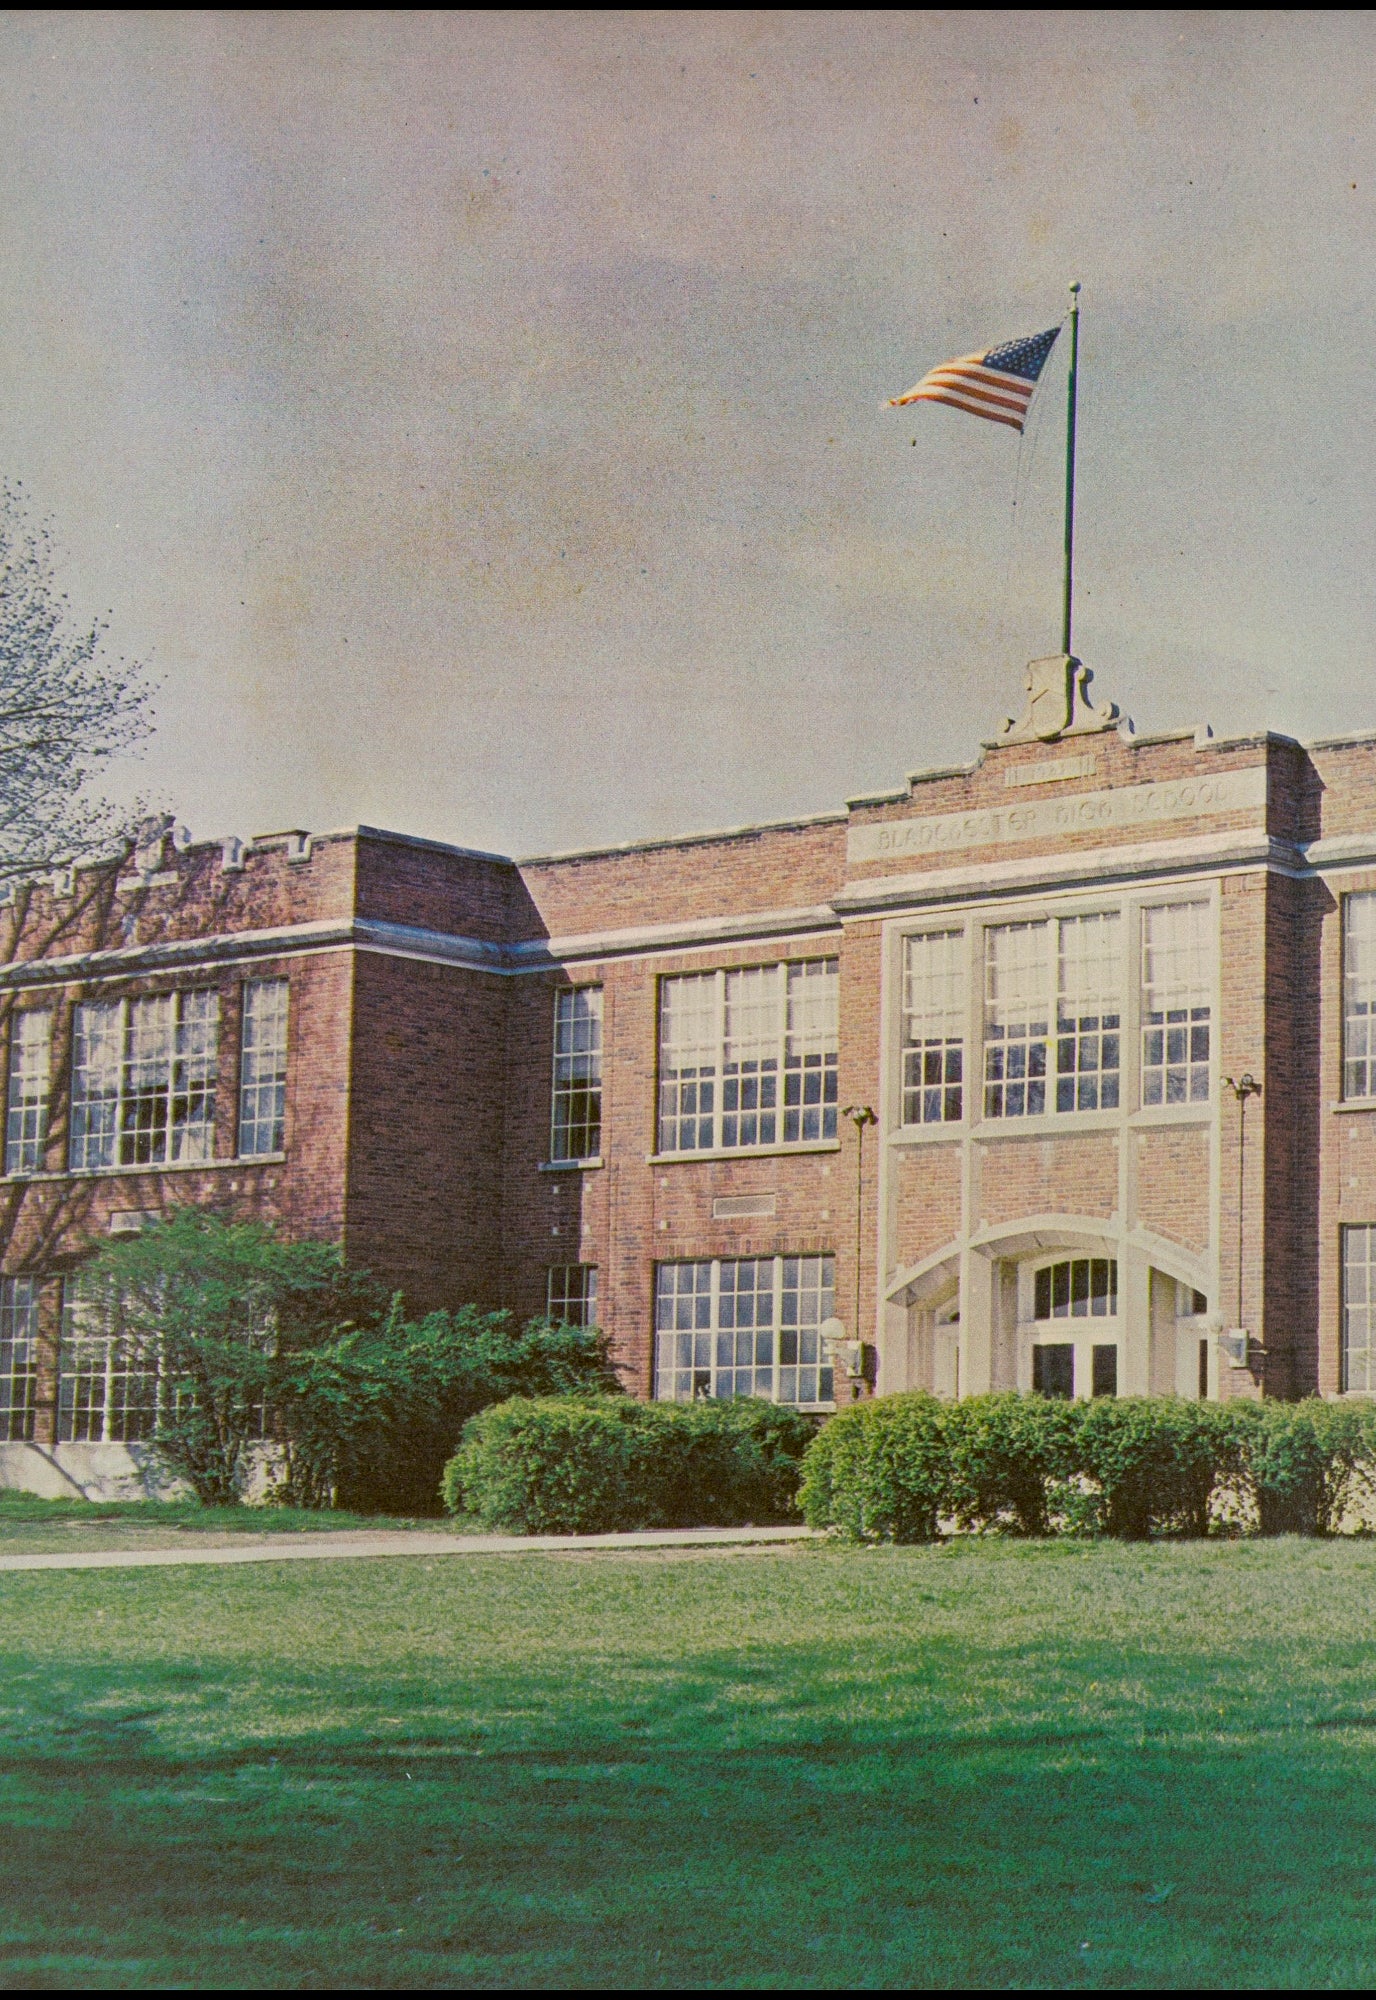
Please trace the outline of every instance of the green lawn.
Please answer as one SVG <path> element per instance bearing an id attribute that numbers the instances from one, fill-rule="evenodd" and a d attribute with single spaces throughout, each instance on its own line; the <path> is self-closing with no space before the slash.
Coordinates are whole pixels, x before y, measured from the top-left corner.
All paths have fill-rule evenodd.
<path id="1" fill-rule="evenodd" d="M 1376 1544 L 1043 1545 L 964 1543 L 948 1549 L 455 1558 L 218 1569 L 20 1574 L 0 1578 L 0 1984 L 8 1986 L 1361 1986 L 1376 1975 Z"/>
<path id="2" fill-rule="evenodd" d="M 174 1546 L 181 1536 L 192 1535 L 204 1542 L 231 1542 L 244 1535 L 406 1528 L 454 1529 L 450 1520 L 361 1516 L 344 1512 L 256 1506 L 204 1507 L 194 1500 L 93 1503 L 76 1497 L 48 1500 L 8 1489 L 0 1492 L 0 1554 L 64 1552 Z"/>

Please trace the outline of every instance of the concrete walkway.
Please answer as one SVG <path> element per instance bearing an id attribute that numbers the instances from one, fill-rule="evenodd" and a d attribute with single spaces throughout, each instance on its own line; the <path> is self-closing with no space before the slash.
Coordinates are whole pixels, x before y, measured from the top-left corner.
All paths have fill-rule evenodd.
<path id="1" fill-rule="evenodd" d="M 62 1553 L 0 1554 L 0 1572 L 210 1565 L 403 1556 L 428 1558 L 608 1550 L 629 1551 L 681 1548 L 736 1548 L 814 1539 L 814 1531 L 803 1527 L 783 1526 L 623 1532 L 594 1535 L 467 1535 L 427 1530 L 322 1531 L 243 1538 L 242 1543 L 199 1548 L 179 1545 L 153 1549 Z"/>

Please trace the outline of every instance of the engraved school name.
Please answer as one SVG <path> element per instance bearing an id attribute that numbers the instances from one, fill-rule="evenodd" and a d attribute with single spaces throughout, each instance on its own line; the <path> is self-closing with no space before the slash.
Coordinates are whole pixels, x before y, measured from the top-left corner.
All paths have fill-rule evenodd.
<path id="1" fill-rule="evenodd" d="M 1261 767 L 1146 786 L 1131 786 L 1068 797 L 851 829 L 848 838 L 848 860 L 852 865 L 899 857 L 942 853 L 982 846 L 1058 838 L 1079 833 L 1129 828 L 1171 820 L 1265 808 L 1267 775 Z"/>

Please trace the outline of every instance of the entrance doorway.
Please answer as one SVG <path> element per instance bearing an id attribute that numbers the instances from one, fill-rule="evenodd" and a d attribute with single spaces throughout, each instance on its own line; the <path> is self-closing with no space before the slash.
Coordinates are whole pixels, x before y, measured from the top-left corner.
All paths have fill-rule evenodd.
<path id="1" fill-rule="evenodd" d="M 1033 1390 L 1048 1396 L 1068 1398 L 1113 1397 L 1119 1393 L 1118 1267 L 1115 1259 L 1104 1257 L 1065 1257 L 1025 1270 L 1020 1295 L 1030 1305 L 1031 1383 Z"/>

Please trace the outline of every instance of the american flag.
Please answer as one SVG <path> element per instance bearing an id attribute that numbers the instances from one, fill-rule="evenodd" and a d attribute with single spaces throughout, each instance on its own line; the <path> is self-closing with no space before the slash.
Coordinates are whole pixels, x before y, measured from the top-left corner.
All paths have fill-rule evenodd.
<path id="1" fill-rule="evenodd" d="M 935 367 L 912 390 L 890 402 L 889 407 L 899 407 L 923 400 L 939 401 L 994 422 L 1005 423 L 1021 433 L 1035 385 L 1060 331 L 1058 327 Z"/>

